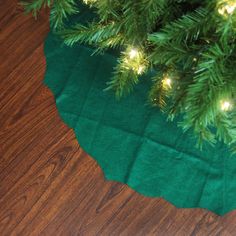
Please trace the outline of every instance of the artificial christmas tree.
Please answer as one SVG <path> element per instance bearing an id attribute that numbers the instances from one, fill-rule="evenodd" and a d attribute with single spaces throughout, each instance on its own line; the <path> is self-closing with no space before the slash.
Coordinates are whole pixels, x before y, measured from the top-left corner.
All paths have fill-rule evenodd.
<path id="1" fill-rule="evenodd" d="M 192 129 L 198 137 L 200 147 L 203 140 L 206 140 L 213 144 L 218 140 L 222 141 L 235 151 L 236 139 L 236 111 L 235 107 L 236 83 L 235 74 L 236 50 L 235 46 L 236 38 L 236 0 L 230 0 L 124 0 L 84 0 L 83 3 L 90 6 L 90 11 L 94 13 L 93 20 L 83 24 L 79 22 L 69 26 L 65 25 L 67 17 L 74 14 L 81 14 L 77 1 L 73 0 L 34 0 L 30 2 L 23 3 L 27 11 L 32 11 L 36 15 L 38 10 L 43 6 L 51 6 L 51 22 L 54 29 L 63 39 L 68 46 L 77 43 L 84 43 L 96 48 L 97 54 L 108 49 L 117 49 L 122 52 L 114 69 L 114 74 L 107 84 L 107 89 L 113 89 L 118 98 L 130 92 L 136 84 L 140 82 L 142 75 L 148 73 L 153 75 L 145 78 L 152 81 L 149 94 L 149 100 L 154 106 L 158 105 L 172 119 L 179 115 L 183 118 L 180 123 L 184 130 Z"/>

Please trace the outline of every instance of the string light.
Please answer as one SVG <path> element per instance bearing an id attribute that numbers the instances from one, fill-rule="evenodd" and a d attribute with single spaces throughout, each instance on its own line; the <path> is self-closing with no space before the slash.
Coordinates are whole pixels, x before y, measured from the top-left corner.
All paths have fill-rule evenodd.
<path id="1" fill-rule="evenodd" d="M 91 4 L 97 1 L 95 0 L 84 0 L 82 1 L 86 4 Z"/>
<path id="2" fill-rule="evenodd" d="M 224 111 L 230 111 L 232 108 L 232 103 L 231 105 L 230 101 L 224 100 L 226 101 L 221 101 L 221 110 Z"/>
<path id="3" fill-rule="evenodd" d="M 139 55 L 137 54 L 139 54 L 137 49 L 133 48 L 131 50 L 130 48 L 129 55 L 130 59 L 133 59 Z"/>
<path id="4" fill-rule="evenodd" d="M 221 15 L 225 16 L 226 15 L 232 15 L 234 12 L 236 8 L 236 2 L 234 1 L 226 1 L 224 5 L 218 9 L 218 13 Z"/>
<path id="5" fill-rule="evenodd" d="M 148 63 L 144 53 L 143 52 L 139 47 L 139 49 L 134 47 L 128 47 L 124 53 L 123 64 L 124 68 L 128 69 L 132 69 L 133 71 L 139 75 L 143 74 L 145 71 L 147 67 Z"/>
<path id="6" fill-rule="evenodd" d="M 142 74 L 144 72 L 145 68 L 145 66 L 141 65 L 140 65 L 137 70 L 138 75 L 139 74 Z"/>
<path id="7" fill-rule="evenodd" d="M 166 75 L 162 81 L 162 84 L 165 89 L 167 89 L 171 88 L 172 82 L 172 80 L 167 76 Z"/>

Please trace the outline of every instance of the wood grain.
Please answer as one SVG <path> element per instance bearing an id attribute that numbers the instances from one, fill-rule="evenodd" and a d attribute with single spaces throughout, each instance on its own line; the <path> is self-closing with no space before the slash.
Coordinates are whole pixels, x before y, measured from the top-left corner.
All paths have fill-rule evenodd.
<path id="1" fill-rule="evenodd" d="M 57 112 L 52 94 L 42 83 L 45 71 L 45 61 L 43 49 L 44 40 L 49 30 L 48 17 L 48 11 L 43 12 L 36 21 L 29 15 L 24 15 L 16 0 L 0 0 L 0 7 L 0 77 L 0 216 L 0 236 L 19 235 L 47 235 L 58 236 L 83 235 L 87 236 L 100 235 L 125 235 L 129 236 L 138 235 L 236 235 L 236 210 L 223 217 L 219 217 L 203 209 L 178 209 L 162 199 L 143 197 L 126 186 L 119 183 L 105 181 L 101 170 L 95 161 L 82 150 L 76 140 L 73 131 L 66 127 L 61 120 Z"/>

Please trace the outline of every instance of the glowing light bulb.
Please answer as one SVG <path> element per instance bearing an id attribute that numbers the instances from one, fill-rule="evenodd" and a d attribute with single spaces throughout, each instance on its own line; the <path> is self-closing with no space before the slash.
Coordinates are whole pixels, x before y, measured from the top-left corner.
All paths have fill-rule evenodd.
<path id="1" fill-rule="evenodd" d="M 144 66 L 140 65 L 137 70 L 138 75 L 139 74 L 142 74 L 144 72 L 145 68 Z"/>
<path id="2" fill-rule="evenodd" d="M 228 111 L 232 109 L 232 104 L 228 101 L 222 101 L 221 104 L 221 110 L 224 111 Z"/>
<path id="3" fill-rule="evenodd" d="M 172 81 L 169 77 L 165 77 L 162 81 L 164 87 L 167 88 L 171 88 Z"/>
<path id="4" fill-rule="evenodd" d="M 84 0 L 82 1 L 86 4 L 91 4 L 95 2 L 97 0 Z"/>
<path id="5" fill-rule="evenodd" d="M 220 15 L 224 15 L 225 11 L 225 9 L 224 8 L 220 8 L 219 7 L 218 12 Z"/>
<path id="6" fill-rule="evenodd" d="M 221 15 L 229 15 L 233 14 L 236 8 L 236 2 L 228 1 L 230 2 L 228 2 L 223 6 L 218 9 L 218 13 Z"/>
<path id="7" fill-rule="evenodd" d="M 144 73 L 148 66 L 148 62 L 145 56 L 145 54 L 142 50 L 141 48 L 129 47 L 124 51 L 122 60 L 123 66 L 124 68 L 134 70 L 132 71 L 139 75 L 140 75 Z"/>
<path id="8" fill-rule="evenodd" d="M 225 6 L 225 8 L 228 14 L 232 14 L 234 11 L 236 7 L 236 3 L 235 5 L 230 5 L 232 6 L 229 5 Z"/>
<path id="9" fill-rule="evenodd" d="M 132 48 L 129 52 L 129 55 L 130 59 L 133 59 L 138 56 L 138 51 L 137 50 L 133 48 L 133 50 Z"/>

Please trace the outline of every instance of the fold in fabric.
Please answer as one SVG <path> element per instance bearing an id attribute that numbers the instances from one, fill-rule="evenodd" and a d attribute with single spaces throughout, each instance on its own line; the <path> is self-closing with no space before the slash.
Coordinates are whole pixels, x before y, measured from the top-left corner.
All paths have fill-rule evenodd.
<path id="1" fill-rule="evenodd" d="M 183 133 L 182 129 L 177 127 L 177 122 L 167 122 L 165 115 L 147 105 L 147 93 L 150 86 L 149 79 L 142 77 L 134 92 L 120 101 L 116 100 L 113 93 L 103 91 L 106 87 L 106 83 L 112 75 L 112 70 L 116 63 L 116 57 L 111 54 L 91 56 L 93 49 L 80 45 L 71 48 L 64 46 L 57 37 L 50 33 L 45 44 L 45 52 L 47 64 L 45 83 L 53 93 L 59 113 L 64 122 L 75 131 L 76 136 L 82 148 L 96 160 L 103 170 L 106 179 L 124 183 L 143 195 L 153 197 L 162 197 L 178 207 L 185 208 L 204 208 L 222 215 L 236 208 L 236 156 L 231 156 L 229 150 L 220 142 L 214 147 L 206 144 L 201 152 L 195 146 L 196 141 L 191 133 Z"/>

